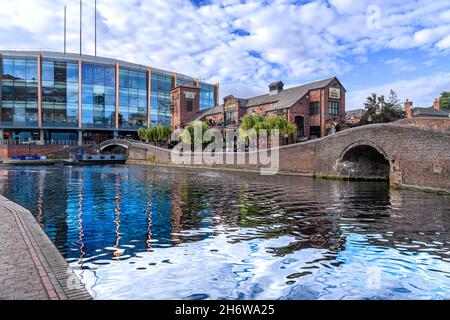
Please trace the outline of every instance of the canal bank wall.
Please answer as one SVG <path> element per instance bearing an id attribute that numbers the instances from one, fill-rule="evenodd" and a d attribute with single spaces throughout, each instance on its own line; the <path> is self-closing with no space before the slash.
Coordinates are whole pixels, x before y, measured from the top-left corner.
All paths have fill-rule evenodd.
<path id="1" fill-rule="evenodd" d="M 442 125 L 432 128 L 408 124 L 395 123 L 364 126 L 339 132 L 323 138 L 302 143 L 279 147 L 275 150 L 279 153 L 279 172 L 283 174 L 292 174 L 309 176 L 320 178 L 359 180 L 388 180 L 393 187 L 418 189 L 435 192 L 450 193 L 450 130 Z M 142 143 L 132 143 L 128 149 L 128 163 L 173 164 L 171 150 L 161 148 Z M 236 153 L 223 153 L 224 164 L 195 163 L 193 154 L 191 160 L 187 161 L 187 165 L 205 168 L 218 168 L 250 171 L 254 172 L 267 166 L 250 164 L 249 159 L 253 153 L 240 154 Z M 234 159 L 234 164 L 226 164 L 226 157 Z M 246 159 L 242 165 L 237 162 L 238 156 Z M 266 151 L 257 151 L 256 153 L 266 153 Z"/>
<path id="2" fill-rule="evenodd" d="M 88 300 L 92 298 L 68 264 L 28 210 L 0 195 L 0 300 Z"/>

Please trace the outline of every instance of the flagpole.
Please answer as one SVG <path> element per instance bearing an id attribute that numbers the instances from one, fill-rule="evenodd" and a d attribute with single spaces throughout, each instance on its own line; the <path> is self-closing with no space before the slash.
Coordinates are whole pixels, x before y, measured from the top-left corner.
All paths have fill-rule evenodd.
<path id="1" fill-rule="evenodd" d="M 97 56 L 97 0 L 95 0 L 95 56 Z"/>
<path id="2" fill-rule="evenodd" d="M 65 4 L 64 9 L 64 54 L 66 54 L 66 29 L 67 25 L 66 21 L 67 17 L 67 13 L 66 11 L 67 7 Z"/>
<path id="3" fill-rule="evenodd" d="M 80 55 L 82 55 L 82 0 L 80 0 Z"/>

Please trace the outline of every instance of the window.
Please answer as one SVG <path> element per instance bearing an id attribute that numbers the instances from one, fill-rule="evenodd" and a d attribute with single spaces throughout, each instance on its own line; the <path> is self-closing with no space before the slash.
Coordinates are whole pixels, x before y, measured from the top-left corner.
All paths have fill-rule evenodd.
<path id="1" fill-rule="evenodd" d="M 37 59 L 31 59 L 5 58 L 2 62 L 2 68 L 1 72 L 2 80 L 2 94 L 1 121 L 2 125 L 10 125 L 37 126 L 38 111 L 37 106 Z"/>
<path id="2" fill-rule="evenodd" d="M 320 113 L 320 102 L 310 102 L 310 116 L 317 115 Z"/>
<path id="3" fill-rule="evenodd" d="M 155 72 L 151 72 L 151 101 L 150 118 L 150 122 L 151 126 L 162 125 L 171 126 L 171 104 L 170 91 L 173 86 L 173 78 L 171 75 L 167 75 Z"/>
<path id="4" fill-rule="evenodd" d="M 120 68 L 119 73 L 119 128 L 138 128 L 147 126 L 147 72 L 141 72 Z M 110 93 L 106 92 L 106 99 L 108 103 L 108 96 L 111 96 L 112 101 L 114 92 Z"/>
<path id="5" fill-rule="evenodd" d="M 111 128 L 115 127 L 115 95 L 111 95 L 110 92 L 115 92 L 115 68 L 111 66 L 107 66 L 88 64 L 82 64 L 82 123 L 83 127 Z M 69 70 L 69 74 L 71 78 L 75 76 L 75 72 Z"/>
<path id="6" fill-rule="evenodd" d="M 339 102 L 337 101 L 329 101 L 329 111 L 330 115 L 339 115 Z"/>
<path id="7" fill-rule="evenodd" d="M 204 83 L 200 83 L 200 107 L 199 105 L 200 111 L 213 107 L 214 107 L 215 103 L 215 86 Z"/>
<path id="8" fill-rule="evenodd" d="M 237 124 L 237 112 L 226 112 L 225 115 L 225 125 L 233 124 Z"/>
<path id="9" fill-rule="evenodd" d="M 73 127 L 78 127 L 78 63 L 74 62 L 67 62 L 48 60 L 42 60 L 42 99 L 43 117 L 42 125 L 48 127 L 64 127 L 68 126 Z M 86 94 L 83 98 L 86 100 Z"/>
<path id="10" fill-rule="evenodd" d="M 186 110 L 187 112 L 191 112 L 195 111 L 192 109 L 194 109 L 193 106 L 193 100 L 190 100 L 190 99 L 186 101 Z"/>

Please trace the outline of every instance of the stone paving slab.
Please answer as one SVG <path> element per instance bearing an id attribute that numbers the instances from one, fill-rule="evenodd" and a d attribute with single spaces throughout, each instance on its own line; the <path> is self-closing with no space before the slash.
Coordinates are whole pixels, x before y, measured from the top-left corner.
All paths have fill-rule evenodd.
<path id="1" fill-rule="evenodd" d="M 68 264 L 38 224 L 30 212 L 17 204 L 0 195 L 0 299 L 5 300 L 85 300 L 92 298 Z"/>

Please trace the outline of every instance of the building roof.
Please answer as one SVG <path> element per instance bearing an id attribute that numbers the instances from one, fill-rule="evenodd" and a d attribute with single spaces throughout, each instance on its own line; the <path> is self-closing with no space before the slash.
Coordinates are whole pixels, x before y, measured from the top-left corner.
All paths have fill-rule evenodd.
<path id="1" fill-rule="evenodd" d="M 412 109 L 413 118 L 414 117 L 446 117 L 446 118 L 450 117 L 450 111 L 446 110 L 439 110 L 432 108 L 434 107 L 426 108 L 421 108 L 417 107 Z"/>
<path id="2" fill-rule="evenodd" d="M 4 58 L 14 57 L 15 58 L 36 58 L 40 55 L 43 59 L 47 59 L 65 61 L 73 61 L 75 62 L 80 60 L 85 63 L 100 64 L 114 66 L 117 62 L 121 67 L 143 72 L 149 69 L 154 73 L 162 74 L 168 76 L 173 76 L 174 72 L 157 68 L 129 62 L 112 58 L 88 55 L 89 54 L 69 53 L 40 50 L 4 50 L 0 49 L 0 55 Z M 186 80 L 194 81 L 194 78 L 180 73 L 176 73 L 177 77 Z"/>
<path id="3" fill-rule="evenodd" d="M 194 82 L 188 81 L 184 81 L 184 82 L 176 86 L 172 89 L 171 90 L 171 91 L 177 88 L 181 87 L 185 88 L 196 89 L 200 90 L 201 89 L 192 83 Z"/>
<path id="4" fill-rule="evenodd" d="M 328 85 L 334 80 L 340 81 L 335 77 L 331 78 L 302 85 L 283 90 L 276 94 L 266 94 L 246 99 L 240 98 L 234 98 L 241 103 L 240 104 L 241 108 L 249 108 L 272 103 L 274 105 L 267 111 L 279 110 L 289 108 L 306 95 L 309 91 L 326 87 Z M 193 121 L 199 120 L 206 116 L 221 113 L 222 111 L 222 106 L 217 106 L 205 110 L 196 117 Z M 273 84 L 279 83 L 278 81 Z"/>
<path id="5" fill-rule="evenodd" d="M 222 106 L 218 105 L 220 106 L 217 106 L 201 111 L 197 117 L 190 122 L 198 121 L 207 116 L 222 113 Z"/>
<path id="6" fill-rule="evenodd" d="M 335 77 L 298 86 L 290 88 L 283 90 L 276 94 L 271 95 L 267 94 L 250 98 L 247 101 L 246 107 L 254 107 L 258 106 L 272 103 L 274 105 L 267 111 L 271 111 L 278 110 L 288 108 L 295 104 L 299 100 L 304 96 L 311 90 L 318 89 L 325 87 L 331 82 L 337 78 Z"/>
<path id="7" fill-rule="evenodd" d="M 268 86 L 271 88 L 272 87 L 284 86 L 284 83 L 281 81 L 277 81 L 272 83 Z"/>

